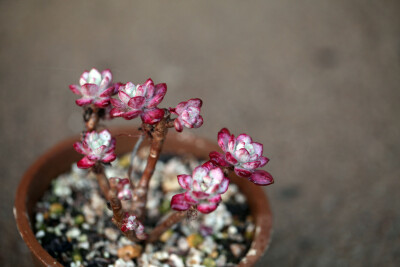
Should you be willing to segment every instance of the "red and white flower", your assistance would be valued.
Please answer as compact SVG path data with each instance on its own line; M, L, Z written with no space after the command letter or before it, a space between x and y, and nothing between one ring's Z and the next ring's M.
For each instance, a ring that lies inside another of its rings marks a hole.
M164 117L164 110L156 107L163 99L167 90L167 85L163 83L155 85L151 79L149 79L143 84L135 86L133 83L129 82L125 85L120 85L118 95L120 99L111 99L111 103L114 107L111 111L111 115L114 117L122 117L128 120L138 117L140 115L143 122L149 124L153 124L158 122Z
M216 164L223 167L228 167L233 166L236 174L241 177L246 177L252 182L258 185L268 185L273 183L273 177L267 172L263 170L257 170L257 168L263 167L270 160L262 155L263 151L263 145L253 141L249 135L245 134L240 134L236 139L234 135L231 135L228 129L224 128L218 134L218 143L224 153L221 153L214 151L210 153L210 159Z
M94 131L86 133L83 142L76 142L74 145L75 150L79 153L86 156L79 161L78 160L77 166L84 169L89 168L93 166L98 162L109 163L115 160L116 156L114 152L116 143L115 138L112 137L109 131L104 130L99 133Z
M100 73L97 69L94 68L89 71L91 72L86 71L82 73L79 81L79 85L70 85L69 87L72 92L83 97L75 101L77 105L82 106L93 104L99 108L105 108L110 102L111 97L114 93L114 87L112 83L112 73L109 69L104 70Z
M118 192L117 195L120 200L131 200L132 198L132 193L130 185L130 182L128 178L120 178L112 177L114 178L110 178L110 183L114 183Z
M171 201L171 208L180 211L188 210L192 206L196 206L197 210L203 213L210 213L216 209L221 200L221 194L225 193L228 188L229 183L229 179L225 177L223 171L210 162L208 162L200 166L196 167L193 171L192 175L178 175L178 181L181 187L187 191L185 193L174 195Z
M174 120L174 124L175 128L178 132L182 132L184 126L188 128L199 128L203 123L203 119L200 114L200 110L202 105L202 100L197 98L191 99L187 101L179 103L176 108L171 108L169 109L171 113L178 115L178 117Z
M145 233L143 224L139 221L135 215L130 214L127 212L126 214L125 212L125 217L123 220L121 228L120 228L122 232L133 231L135 231L136 237L141 240L145 240L147 238L147 234Z

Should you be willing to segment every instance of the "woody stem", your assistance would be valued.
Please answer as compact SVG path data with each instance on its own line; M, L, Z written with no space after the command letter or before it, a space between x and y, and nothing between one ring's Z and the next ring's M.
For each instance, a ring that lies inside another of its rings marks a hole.
M174 212L169 214L167 218L154 228L154 230L150 233L148 238L146 242L150 243L154 242L159 239L160 236L173 225L180 222L186 216L187 212L185 211L176 211Z

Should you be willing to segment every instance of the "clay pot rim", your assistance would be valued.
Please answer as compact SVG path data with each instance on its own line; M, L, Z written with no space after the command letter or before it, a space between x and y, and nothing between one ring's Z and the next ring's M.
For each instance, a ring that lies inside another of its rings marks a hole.
M68 150L73 150L72 144L80 139L77 135L66 139L60 142L39 157L28 169L24 174L19 184L16 194L13 211L19 233L34 257L38 259L44 266L54 266L61 267L62 265L55 260L41 245L36 238L32 229L27 206L29 189L35 176L39 169L46 165L48 161L55 155L64 153ZM242 259L237 267L252 266L263 255L268 248L271 240L272 228L272 215L268 200L262 188L254 185L245 179L232 175L230 177L233 182L238 185L241 191L246 195L252 216L255 218L255 237L248 252ZM182 135L186 137L195 138L201 141L204 145L218 149L218 147L216 143L206 139L185 133L178 134L175 132L169 131L166 143L169 139L176 140L183 139ZM134 127L117 127L111 128L111 132L116 135L129 132L135 131ZM177 154L180 154L178 150Z

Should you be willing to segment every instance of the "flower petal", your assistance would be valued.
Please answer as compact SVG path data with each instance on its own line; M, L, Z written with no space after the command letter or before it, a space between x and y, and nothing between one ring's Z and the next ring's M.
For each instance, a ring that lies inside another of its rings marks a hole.
M133 97L129 100L128 105L130 107L133 109L141 109L143 106L145 102L145 98L142 96L135 96L137 97Z
M228 188L230 182L229 178L227 178L225 177L221 183L217 192L218 194L222 194L226 192Z
M180 122L179 118L176 118L174 121L174 126L176 130L176 131L181 132L182 132L183 128L182 124Z
M174 195L171 200L171 208L175 210L182 211L184 211L190 208L190 206L185 200L184 194L176 194L178 195Z
M223 154L220 153L216 151L211 151L209 155L211 161L212 161L216 164L220 166L227 167L231 166L230 165L225 159Z
M235 151L235 155L236 159L238 159L239 162L244 163L249 161L250 156L248 152L245 148L241 148L241 149Z
M118 96L121 101L126 104L128 104L128 103L131 98L127 93L121 90L118 92Z
M225 157L227 162L232 165L236 165L238 162L234 156L229 152L226 152Z
M237 142L243 142L247 144L252 143L252 139L249 135L245 134L241 134L237 137L236 141L237 139Z
M102 79L100 72L97 70L98 69L92 68L89 73L88 80L87 82L89 83L93 83L94 84L99 85Z
M105 79L103 78L108 78L109 81L112 81L112 71L111 73L110 69L106 69L102 71L101 74L102 78Z
M73 85L69 85L69 89L74 93L78 95L82 95L81 91L80 90L80 86L72 84Z
M200 202L191 195L192 192L187 191L189 192L184 193L184 197L185 201L189 204L194 205L199 203Z
M85 84L81 87L81 91L83 96L91 97L95 97L96 96L98 92L98 88L99 88L96 84L92 84L88 83L86 84Z
M218 205L214 204L202 203L204 204L200 204L197 206L197 210L204 214L207 214L213 211L217 208Z
M80 168L85 169L89 168L95 165L95 162L90 160L86 157L82 158L81 160L77 162L77 166Z
M263 170L257 170L248 178L250 181L257 185L266 186L274 183L274 180L271 174Z
M81 142L77 142L73 144L74 149L79 153L81 154L85 154L85 151L83 146Z
M258 156L262 156L263 150L263 145L261 143L253 142L252 144L254 149L254 154L255 152Z
M91 104L93 100L88 98L81 98L79 99L78 99L75 101L77 105L82 106L86 105Z
M167 85L165 84L166 83L156 84L155 89L154 96L152 96L150 101L148 102L147 107L150 108L156 107L163 99L165 95L167 90Z
M220 130L218 134L218 144L225 153L227 150L228 143L230 138L230 133L228 129L224 128Z
M178 182L183 189L190 190L191 188L192 181L192 177L189 175L182 174L184 175L179 175L177 176Z
M234 170L237 175L241 177L246 177L246 178L251 176L252 174L252 172L247 170L236 167L235 166Z
M118 108L112 108L110 112L110 116L113 117L120 117L126 112Z
M139 116L142 112L142 110L131 110L133 111L124 112L126 113L122 114L122 117L127 120L130 120Z
M100 97L111 97L109 96L113 95L114 91L114 87L112 86L108 88L103 91L100 95Z
M82 86L87 83L88 83L89 72L88 71L84 71L81 76L79 82L80 86Z
M106 154L105 157L103 157L101 161L107 163L114 161L116 158L116 154L114 153L108 153L110 154Z
M266 165L269 161L269 159L267 157L261 156L257 159L260 161L260 166L258 167L262 167Z
M94 101L94 105L99 108L104 108L108 106L110 102L110 99L101 99Z
M158 122L163 118L164 114L164 110L162 109L154 108L156 109L146 110L145 111L145 112L141 114L141 118L144 123L150 124L154 124Z
M219 194L213 197L208 199L209 202L212 203L217 204L221 202L222 200L221 196Z
M193 107L200 108L202 107L202 100L198 98L196 98L188 100L188 104Z
M261 161L252 161L254 162L249 162L243 163L240 165L246 169L251 170L253 170L259 167L261 163L259 162Z
M127 106L126 104L121 101L117 99L111 98L110 101L113 107L121 109L125 109Z

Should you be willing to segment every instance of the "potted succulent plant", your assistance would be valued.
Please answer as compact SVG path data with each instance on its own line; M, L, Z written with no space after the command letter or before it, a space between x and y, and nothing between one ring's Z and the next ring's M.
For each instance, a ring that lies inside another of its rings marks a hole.
M68 140L44 156L27 172L17 192L15 215L20 233L28 245L39 265L96 266L216 266L250 266L262 255L270 239L271 216L267 200L263 192L258 186L267 186L274 182L272 176L261 168L269 161L263 154L263 145L253 141L249 135L241 134L236 137L224 127L218 134L217 139L221 152L217 152L215 145L203 139L180 138L178 134L168 134L168 129L173 128L179 133L185 128L198 128L204 123L201 114L202 100L195 98L179 103L176 107L158 108L167 91L166 83L154 84L150 78L144 84L122 83L113 83L111 70L92 70L83 72L77 85L70 85L70 90L81 97L75 103L83 108L85 128L78 141ZM224 194L230 198L247 199L250 209L246 214L226 219L229 223L216 231L211 218L218 216L217 211L222 210ZM140 117L142 123L138 130L129 132L135 137L120 141L129 130L110 131L100 124L101 120L118 117L130 120ZM164 189L165 178L160 174L159 165L167 162L165 158L174 162L181 161L172 172L176 174L173 179L179 188L168 190ZM111 243L100 241L96 236L92 238L96 244L89 244L87 237L95 227L99 234L119 243L113 247ZM68 183L63 171L78 158L69 148L72 143L75 151L83 155L70 173ZM197 224L192 234L186 231L198 217L198 213L203 214L212 224ZM230 225L241 216L250 223L239 222L237 227ZM40 200L53 179L52 192ZM45 182L37 188L35 178L41 175ZM89 197L91 210L83 201L91 191L95 192ZM108 220L101 217L107 213L115 227L108 227ZM193 170L177 173L186 165L190 165ZM164 247L169 243L167 251L159 251L155 247ZM150 202L156 203L155 211L148 208ZM227 256L239 257L234 264ZM161 160L163 147L167 150L167 155ZM160 197L158 201L151 200L156 194ZM228 247L228 253L217 247ZM225 245L218 245L215 240L221 240ZM106 243L111 251L103 250ZM105 257L104 261L98 259L100 254ZM34 234L29 224L35 225ZM116 226L123 237L114 230ZM178 224L186 230L177 229ZM101 253L95 252L101 246ZM97 184L87 182L97 180ZM120 170L124 164L125 172ZM237 234L240 227L242 235Z

